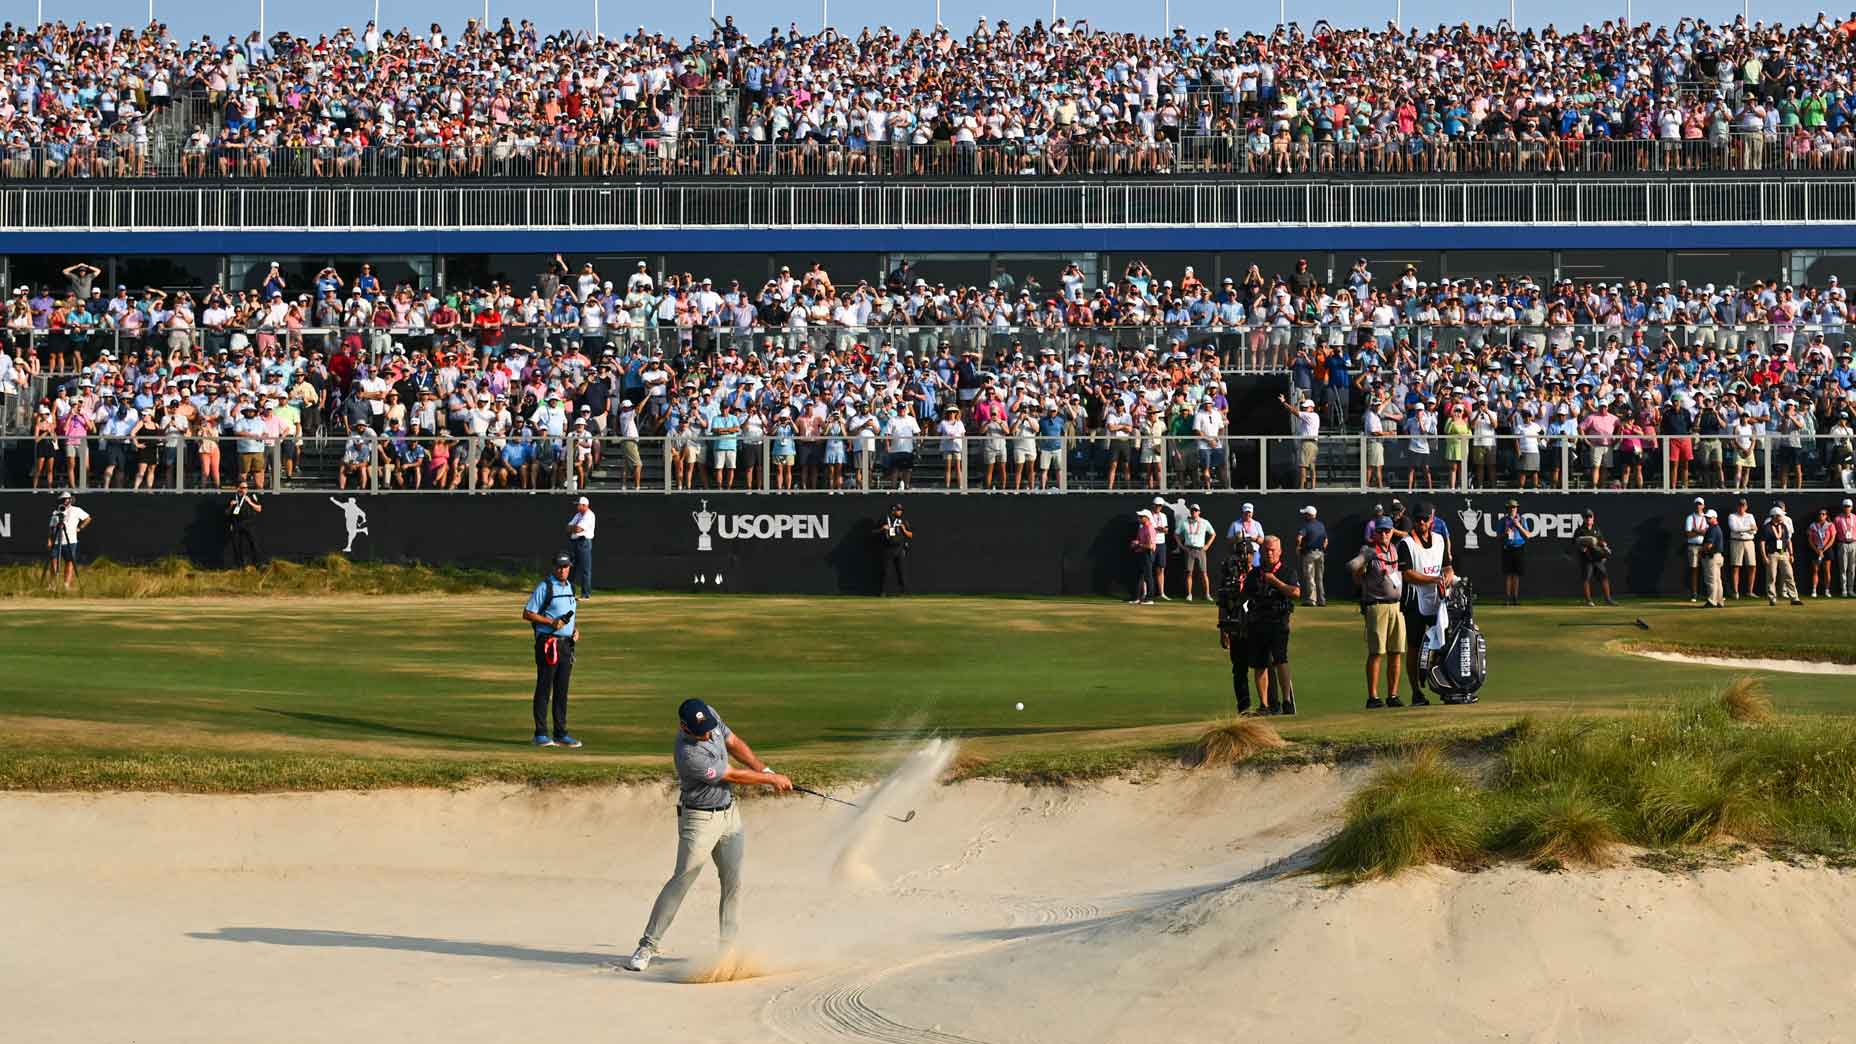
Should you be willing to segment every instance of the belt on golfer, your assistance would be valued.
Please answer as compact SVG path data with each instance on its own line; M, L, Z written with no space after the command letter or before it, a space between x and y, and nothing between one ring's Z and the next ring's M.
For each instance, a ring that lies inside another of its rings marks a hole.
M709 808L679 804L679 810L686 811L709 813L717 813L729 810L732 806L732 802L719 807Z

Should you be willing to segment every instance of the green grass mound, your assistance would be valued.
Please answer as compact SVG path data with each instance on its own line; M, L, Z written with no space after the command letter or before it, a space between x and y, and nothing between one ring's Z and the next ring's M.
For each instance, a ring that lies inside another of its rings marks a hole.
M102 558L81 568L75 594L84 598L133 599L267 595L301 596L425 594L454 594L524 590L535 582L532 575L453 567L352 561L339 554L330 554L303 563L275 558L262 566L239 569L207 569L178 556L143 565L127 565ZM64 595L48 583L43 564L0 566L0 598Z
M1775 716L1770 698L1756 679L1738 679L1713 696L1615 719L1519 723L1512 739L1478 778L1427 747L1385 768L1347 805L1343 826L1323 847L1311 869L1337 880L1368 880L1425 864L1470 865L1515 858L1543 867L1606 865L1622 844L1662 850L1712 845L1731 840L1828 856L1845 856L1856 850L1856 726L1842 720L1783 721Z

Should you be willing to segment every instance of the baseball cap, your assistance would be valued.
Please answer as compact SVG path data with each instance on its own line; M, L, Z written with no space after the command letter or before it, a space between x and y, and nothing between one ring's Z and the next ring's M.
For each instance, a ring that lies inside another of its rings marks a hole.
M1850 498L1846 498L1841 501L1841 506L1848 507L1856 506L1856 502L1853 502Z
M1705 504L1705 498L1697 496L1693 502L1696 504Z
M1782 516L1784 512L1782 508L1775 506L1769 510L1768 515L1769 518Z
M1434 507L1427 503L1417 505L1414 511L1414 518L1417 520L1423 520L1433 518L1435 514Z
M1311 505L1301 507L1301 514L1312 517L1317 514L1317 508Z
M712 708L699 698L690 698L683 701L678 707L678 718L685 729L696 734L704 734L712 732L718 720Z
M1152 502L1154 505L1161 506L1165 506L1165 501L1162 497L1156 496Z
M1241 505L1241 512L1246 513L1254 513L1255 507L1253 503L1249 502L1246 502Z
M582 496L577 499L577 506L589 506L590 502L586 496Z
M554 556L553 563L555 567L572 564L572 558L567 552L559 552Z

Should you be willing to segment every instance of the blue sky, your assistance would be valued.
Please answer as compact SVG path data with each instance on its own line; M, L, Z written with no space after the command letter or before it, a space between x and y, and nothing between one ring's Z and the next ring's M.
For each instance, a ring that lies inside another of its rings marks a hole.
M259 0L155 0L156 16L186 37L257 26ZM269 2L265 20L268 30L286 29L309 35L345 24L364 25L375 7L370 0L340 0L330 3ZM827 0L832 24L849 31L865 25L926 26L934 22L934 0L912 0L907 4L869 0ZM1262 29L1274 24L1278 7L1267 0L1234 12L1232 5L1204 0L1172 0L1172 20L1191 29ZM1109 3L1098 0L1059 0L1057 12L1065 18L1089 17L1098 26L1158 33L1163 23L1161 0L1141 4ZM381 0L381 20L389 26L424 27L437 20L453 31L482 10L482 1ZM1624 2L1516 0L1516 18L1523 26L1553 22L1563 29L1624 15ZM795 21L806 30L821 24L821 2L732 4L718 0L718 14L736 13L737 22L760 35L771 25ZM942 0L941 17L948 25L967 30L982 15L1025 23L1051 14L1050 2L992 4L959 0ZM1382 25L1394 16L1395 1L1328 0L1316 9L1290 1L1289 17L1309 24L1312 10L1336 23ZM1404 23L1429 26L1446 21L1497 19L1507 16L1507 2L1471 8L1450 0L1404 0ZM147 0L82 0L45 5L49 14L122 24L139 22L147 16ZM1686 3L1675 0L1631 0L1633 18L1669 24L1686 14L1728 21L1742 12L1741 3ZM707 13L702 0L653 11L650 27L685 35L707 29ZM541 6L540 26L545 30L592 27L594 0L570 0ZM601 29L610 36L636 28L641 4L608 2L601 5ZM1816 3L1753 5L1754 16L1793 23L1812 20L1819 8ZM490 0L491 22L537 12L536 5ZM13 0L3 17L31 22L37 7ZM1832 15L1847 17L1856 0L1846 0L1848 7L1829 8Z

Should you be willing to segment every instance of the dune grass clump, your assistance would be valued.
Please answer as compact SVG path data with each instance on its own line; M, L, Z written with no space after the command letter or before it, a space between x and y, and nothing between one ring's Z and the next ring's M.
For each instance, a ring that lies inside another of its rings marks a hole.
M1270 724L1254 718L1232 718L1218 723L1201 735L1194 748L1191 760L1193 765L1200 768L1228 767L1246 760L1261 751L1286 747L1288 743Z
M1663 850L1703 847L1733 840L1842 858L1856 854L1856 724L1842 718L1781 721L1759 680L1741 677L1710 696L1613 719L1522 720L1480 783L1427 755L1400 763L1379 776L1347 805L1346 822L1321 852L1314 869L1337 879L1354 880L1391 874L1424 863L1459 864L1514 857L1537 866L1604 865L1614 860L1621 844ZM1450 775L1449 786L1439 788L1439 772Z
M1340 880L1357 881L1390 876L1424 864L1468 864L1484 859L1487 810L1481 791L1465 771L1451 764L1437 747L1426 746L1379 770L1368 784L1346 804L1344 826L1322 849L1311 870Z
M1717 698L1722 709L1732 720L1743 723L1764 724L1774 721L1776 717L1775 707L1764 682L1753 676L1741 676L1724 687Z

